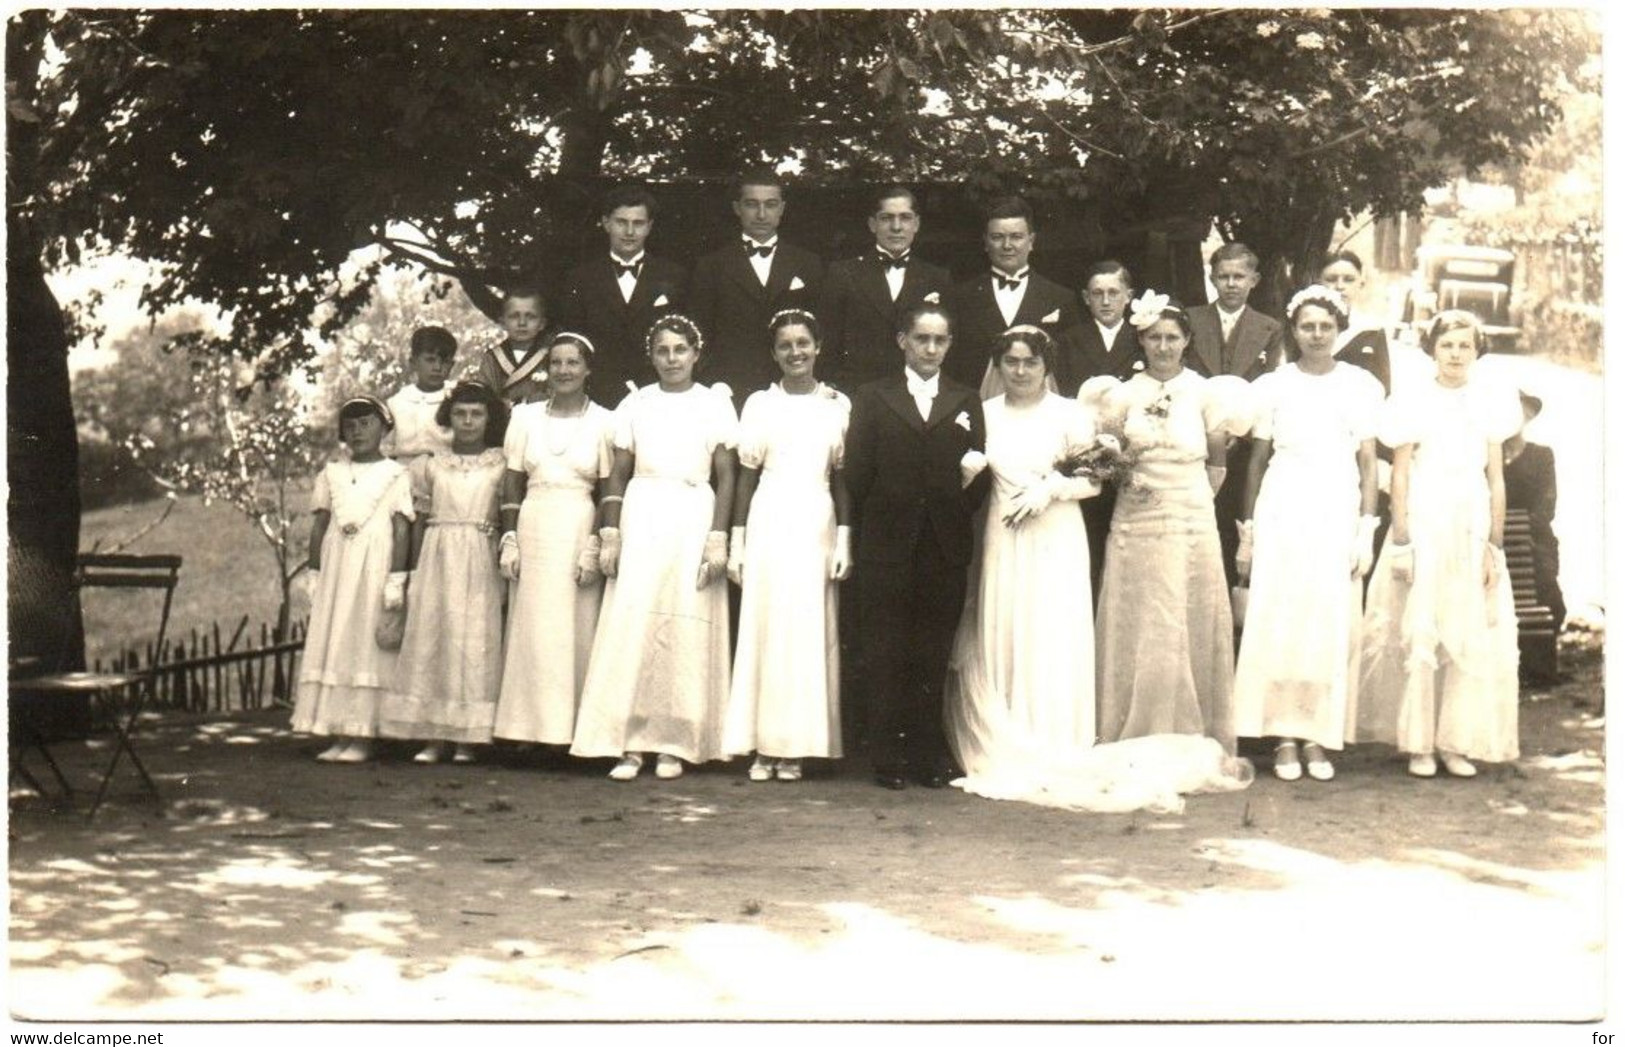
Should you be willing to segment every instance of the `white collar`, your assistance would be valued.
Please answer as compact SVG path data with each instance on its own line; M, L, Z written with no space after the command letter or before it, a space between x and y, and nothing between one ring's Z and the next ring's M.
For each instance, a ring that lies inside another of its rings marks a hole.
M611 250L609 257L618 266L629 266L641 264L645 257L647 251L640 251L632 258L624 261Z

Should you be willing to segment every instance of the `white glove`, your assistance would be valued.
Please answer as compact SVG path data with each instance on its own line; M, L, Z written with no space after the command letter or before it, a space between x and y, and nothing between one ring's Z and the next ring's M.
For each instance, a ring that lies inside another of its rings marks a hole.
M1376 516L1364 515L1360 519L1353 549L1352 569L1355 576L1363 578L1371 571L1374 561L1376 532L1380 521Z
M1235 559L1238 576L1244 581L1250 580L1251 567L1254 555L1254 541L1255 521L1250 519L1237 522L1238 544Z
M967 488L987 466L988 462L984 453L976 450L970 450L963 455L959 463L962 488Z
M1206 472L1211 491L1216 495L1226 481L1227 467L1223 465L1206 465Z
M1004 524L1015 529L1028 520L1040 515L1054 500L1065 479L1059 473L1051 472L1040 480L1028 485L1016 494L1011 503L1012 508L1003 517Z
M576 584L581 587L589 587L601 579L602 575L599 564L602 542L597 534L589 534L578 554L575 576Z
M382 599L383 609L391 611L399 610L405 607L406 599L406 587L410 572L398 571L389 573L383 588Z
M745 526L736 526L731 529L731 534L726 569L729 580L736 586L742 586L743 582L744 556L745 552L746 530Z
M598 532L600 540L599 565L600 572L607 578L616 578L622 541L620 528L614 527L603 527Z
M505 531L501 537L499 544L499 571L502 577L509 581L517 581L520 573L520 556L516 532L512 531Z
M835 534L835 540L830 563L830 579L843 582L850 575L852 566L851 549L851 527L844 525L838 525Z
M729 563L728 550L728 533L718 530L708 531L705 541L701 563L697 572L696 589L703 589L716 579L725 575Z
M1398 580L1408 584L1414 580L1414 550L1409 543L1392 542L1393 552L1391 559L1391 565L1393 573Z

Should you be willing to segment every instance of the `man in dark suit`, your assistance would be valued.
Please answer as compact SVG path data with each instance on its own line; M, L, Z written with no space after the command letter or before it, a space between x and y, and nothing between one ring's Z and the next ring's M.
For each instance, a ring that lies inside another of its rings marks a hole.
M748 395L778 378L771 354L769 322L775 312L788 308L816 309L823 277L823 262L814 252L780 240L778 230L785 206L783 181L769 170L745 174L737 183L733 208L741 227L740 239L697 260L687 296L690 317L699 325L707 347L701 364L706 382L728 382L738 407Z
M646 331L659 316L681 311L681 294L687 278L681 265L644 250L656 214L655 198L641 186L618 186L605 196L601 210L601 225L608 241L608 252L581 263L567 275L561 308L562 327L587 335L596 349L590 362L593 399L607 407L615 407L628 394L627 382L645 384L653 378L645 346Z
M1220 246L1210 258L1210 279L1217 291L1217 301L1188 310L1193 335L1185 357L1186 364L1205 376L1236 375L1250 382L1279 364L1282 352L1282 329L1280 323L1247 305L1247 298L1260 279L1259 259L1244 243L1232 242ZM1238 541L1236 522L1239 517L1247 465L1251 452L1251 440L1245 437L1234 440L1227 456L1226 477L1214 500L1226 576L1231 586L1238 584L1235 557Z
M986 496L989 482L982 454L985 432L981 402L975 391L940 373L953 340L950 318L940 306L923 303L905 313L897 338L904 366L893 375L860 388L854 398L843 469L858 521L856 580L860 588L862 646L867 673L870 746L878 785L904 789L910 776L928 787L943 787L956 774L944 732L943 684L957 623L964 601L973 540L972 515Z
M824 333L823 355L830 363L828 379L839 388L849 392L896 371L896 334L898 317L921 302L940 303L951 287L948 271L916 257L911 249L921 225L914 194L904 186L894 185L880 191L867 224L876 241L875 249L854 259L835 262L829 268L817 313Z
M1146 366L1136 329L1126 321L1126 311L1133 292L1131 271L1119 261L1107 259L1092 266L1085 281L1084 298L1089 316L1063 332L1058 344L1057 389L1061 394L1073 398L1084 381L1103 375L1126 381ZM1080 501L1090 549L1092 592L1098 601L1109 532L1116 501L1116 488L1107 484L1098 496Z
M1017 324L1039 325L1053 339L1078 322L1079 314L1074 295L1067 288L1030 270L1028 262L1036 240L1032 209L1021 197L1009 196L994 201L985 216L984 245L992 270L956 285L952 297L957 351L949 361L947 374L962 383L978 389L989 371L995 337Z

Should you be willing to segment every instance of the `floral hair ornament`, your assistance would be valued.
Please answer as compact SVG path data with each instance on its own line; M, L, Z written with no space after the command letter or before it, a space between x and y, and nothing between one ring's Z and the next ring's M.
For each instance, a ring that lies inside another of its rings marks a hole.
M1288 302L1285 313L1288 317L1293 316L1300 307L1307 304L1321 305L1333 313L1344 323L1349 322L1350 310L1346 300L1337 290L1320 284L1311 284L1295 293Z
M790 319L798 321L812 321L816 323L817 319L815 315L806 309L798 308L789 308L780 310L774 313L769 320L768 327L772 329L777 327L781 320Z
M646 352L653 353L653 337L661 330L665 330L680 334L691 342L696 353L703 353L704 343L703 337L697 324L685 315L673 312L659 317L651 326L645 340Z
M1130 303L1129 323L1138 331L1143 331L1162 319L1164 311L1171 306L1171 297L1166 294L1155 293L1147 288L1139 297Z
M548 350L561 342L570 341L580 346L587 355L593 355L596 350L591 340L583 334L574 331L564 330L556 333L548 341L547 346Z
M1049 336L1043 329L1037 326L1029 324L1021 324L1006 329L1003 333L1005 335L1025 335L1030 336L1035 335L1040 336L1047 340Z

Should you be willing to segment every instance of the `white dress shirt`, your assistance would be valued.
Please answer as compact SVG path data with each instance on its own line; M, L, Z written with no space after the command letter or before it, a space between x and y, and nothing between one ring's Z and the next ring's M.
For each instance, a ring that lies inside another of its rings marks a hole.
M1231 334L1243 310L1238 310L1232 313L1225 311L1222 307L1215 305L1221 327L1221 340L1228 344Z
M993 269L993 285L994 295L1006 327L1012 326L1022 303L1028 286L1029 268L1024 268L1015 274L1006 274ZM1000 285L1000 280L1013 279L1017 280L1017 285L1012 288Z
M921 378L910 368L905 367L905 376L908 394L914 399L923 421L929 420L934 400L938 393L940 371L928 379Z
M906 270L886 264L889 259L895 260L897 256L890 255L887 251L877 246L876 250L883 266L883 274L889 289L891 299L895 302L900 294L906 274ZM906 260L909 256L906 251L901 257Z
M748 259L761 284L765 287L768 283L772 265L776 253L777 235L764 243L758 243L747 237L744 240L745 246L753 248L767 247L773 249L767 257L762 257L753 252L748 255Z
M1120 318L1117 324L1109 328L1096 321L1096 326L1102 339L1105 350L1109 353L1113 350L1116 339L1123 326L1124 321Z
M616 276L617 281L624 302L629 303L635 290L638 278L638 273L618 270ZM610 257L616 266L641 266L646 252L641 251L631 259L624 261L612 253Z
M409 384L388 399L387 404L395 419L395 428L386 435L382 450L388 456L403 460L450 449L452 445L452 433L450 429L439 426L435 417L441 403L449 391L449 386L430 392L422 390L414 384Z

